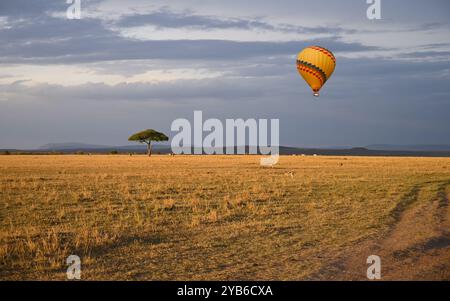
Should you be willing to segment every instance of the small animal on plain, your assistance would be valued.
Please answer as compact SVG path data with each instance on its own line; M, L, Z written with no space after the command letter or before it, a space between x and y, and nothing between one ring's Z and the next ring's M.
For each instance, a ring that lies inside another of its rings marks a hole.
M286 172L285 175L286 176L290 176L292 179L294 177L295 173L294 171L288 171L290 172Z

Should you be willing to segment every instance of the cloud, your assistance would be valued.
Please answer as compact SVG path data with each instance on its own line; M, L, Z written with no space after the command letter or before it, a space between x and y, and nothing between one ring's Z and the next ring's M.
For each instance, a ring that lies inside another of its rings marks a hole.
M32 16L43 15L51 11L61 11L65 12L68 6L65 1L53 0L16 0L10 1L6 0L0 2L0 16L5 16L13 18L22 17L28 17Z
M437 59L441 60L450 61L450 51L418 51L414 52L411 52L402 54L401 57L406 58L417 58L422 59L426 58Z
M297 73L294 62L286 58L281 58L265 62L250 64L240 64L232 65L226 74L211 78L193 79L182 79L160 82L123 82L116 84L94 83L66 86L55 84L38 84L25 81L18 81L9 85L0 85L0 98L6 99L5 95L9 95L11 101L21 101L21 98L32 99L43 99L43 101L60 102L86 99L113 102L121 101L126 102L144 102L161 101L167 104L175 104L197 100L214 99L225 102L238 102L252 101L264 98L280 99L294 97L297 92L309 94L309 90ZM400 97L395 103L404 103L404 96L409 94L409 99L413 98L417 101L428 98L433 93L444 95L450 91L447 84L450 77L450 62L421 62L411 63L407 61L398 61L378 59L367 59L363 60L340 58L334 74L326 86L325 91L329 89L334 97L342 99L349 97L356 92L363 96L365 92L381 97L386 93L391 97ZM367 104L366 100L362 99L357 101ZM443 102L446 98L435 98Z
M242 101L248 97L256 98L271 92L270 88L264 89L260 89L259 85L261 81L250 80L244 81L240 78L212 78L214 79L191 80L179 80L170 82L156 83L122 83L114 85L109 85L101 83L88 83L69 87L53 84L39 84L30 86L24 85L20 82L16 82L12 84L0 86L0 99L15 101L22 101L19 99L45 99L46 102L61 102L85 99L113 102L122 101L126 102L135 101L140 101L155 102L162 101L168 105L176 103L182 103L187 100L212 99L219 99L223 101L236 100Z
M115 60L156 59L177 60L231 60L255 57L267 57L277 55L291 55L308 45L313 44L325 45L334 51L359 52L379 49L379 47L371 46L365 46L359 43L349 43L343 42L336 38L303 41L271 42L244 42L221 40L161 40L141 41L124 38L104 29L98 21L88 20L70 25L65 21L53 20L44 24L37 24L33 27L19 28L0 31L0 39L10 36L9 42L0 45L0 63L26 63L47 64L93 62Z
M333 27L322 26L310 27L287 24L276 24L270 23L261 18L257 19L251 18L222 18L214 16L195 15L189 12L185 12L181 13L172 11L166 8L164 8L153 12L144 14L132 14L124 16L118 20L115 24L121 27L136 27L150 25L160 28L187 28L207 30L222 29L257 30L302 33L317 34L323 33L336 35L338 34L356 32L356 30L347 30L337 26Z
M207 30L216 28L228 28L251 29L255 28L259 29L274 30L274 26L268 24L264 22L255 20L246 20L237 18L229 19L221 19L216 17L195 15L186 12L184 13L176 13L166 9L162 9L151 13L143 14L135 14L124 16L115 24L122 27L134 27L148 25L153 25L160 28L164 27L171 28L183 28L188 27Z
M4 13L8 18L8 26L0 29L0 40L8 42L0 44L0 63L5 64L27 63L32 64L60 64L83 63L119 60L232 60L254 57L266 57L280 55L292 55L309 44L324 44L334 51L360 52L381 49L374 46L368 46L355 42L344 42L338 35L347 32L338 26L331 27L327 26L309 27L286 24L270 24L262 19L225 18L195 15L191 13L177 13L164 9L141 15L134 14L125 16L115 25L98 18L84 18L80 20L69 20L51 15L53 11L64 12L68 5L57 0L49 3L41 0L33 1L27 6L28 1L7 1L3 4ZM223 40L220 35L215 39L138 40L122 35L116 26L135 26L145 24L151 24L158 27L187 28L192 27L206 30L229 28L251 30L264 30L312 34L311 38L318 34L325 33L333 36L326 38L314 38L285 41L243 41Z

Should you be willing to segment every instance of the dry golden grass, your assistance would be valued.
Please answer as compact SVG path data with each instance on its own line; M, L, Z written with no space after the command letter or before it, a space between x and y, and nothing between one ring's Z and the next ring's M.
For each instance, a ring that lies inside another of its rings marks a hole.
M350 254L365 264L366 257L360 242L380 241L387 235L397 242L394 247L388 239L384 245L394 250L412 250L411 257L430 251L410 248L435 237L447 237L448 199L450 188L450 158L318 157L283 156L274 168L259 167L259 156L158 156L92 155L62 155L57 156L0 156L0 279L65 279L65 258L73 253L82 257L82 279L215 280L237 279L278 280L345 278L330 268ZM439 264L424 259L419 262L431 276ZM448 258L449 247L444 243L437 258ZM412 220L431 226L423 227L409 225L405 217ZM391 274L403 278L398 269ZM445 278L449 275L442 272L438 278Z

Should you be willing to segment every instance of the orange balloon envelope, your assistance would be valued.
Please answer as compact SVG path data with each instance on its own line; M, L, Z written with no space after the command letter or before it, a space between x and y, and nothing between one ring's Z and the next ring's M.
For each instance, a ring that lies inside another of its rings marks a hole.
M297 67L298 71L302 77L307 83L311 87L314 96L319 96L319 91L332 74L335 68L336 60L332 52L322 47L316 46L309 46L300 52L297 57Z

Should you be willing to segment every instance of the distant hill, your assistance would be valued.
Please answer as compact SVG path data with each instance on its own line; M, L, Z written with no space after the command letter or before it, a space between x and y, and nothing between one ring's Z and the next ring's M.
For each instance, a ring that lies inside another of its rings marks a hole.
M59 151L64 152L83 151L90 152L88 151L97 152L105 152L114 150L121 151L138 151L138 152L146 150L146 146L142 144L127 145L121 146L97 145L93 144L77 143L51 143L40 146L38 150L43 151ZM168 146L154 144L153 147L155 149L164 148L168 148Z
M37 149L33 150L27 150L33 152L58 152L67 153L80 152L103 153L107 153L113 151L124 152L122 153L133 152L142 153L147 151L147 146L143 144L121 145L116 146L114 145L108 145L92 144L73 142L67 142L63 143L49 143L41 146ZM162 144L154 144L152 147L155 152L159 152L162 148L164 153L170 152L170 146Z
M372 150L376 150L397 151L450 151L450 145L425 145L427 144L419 145L401 145L381 144L372 144L374 145L369 145L364 148L366 148Z
M103 145L99 145L80 143L73 142L69 142L67 143L51 143L43 145L39 147L39 150L52 150L56 151L72 149L94 149L109 148L110 146Z
M304 148L280 146L279 150L281 155L308 155L343 156L399 156L422 157L450 157L450 145L403 145L375 144L364 147L342 148ZM109 153L113 152L124 153L146 153L146 145L141 144L118 146L113 146L78 143L52 143L41 146L39 149L29 150L12 150L0 149L0 152L10 151L12 153L38 154L53 153L76 153L80 152L89 153ZM168 154L172 152L170 145L161 143L153 145L153 153L158 154ZM237 154L237 147L233 149L227 149L233 153ZM191 146L191 153L194 154L194 148ZM245 146L247 154L249 147ZM226 153L226 148L224 148L222 153Z

